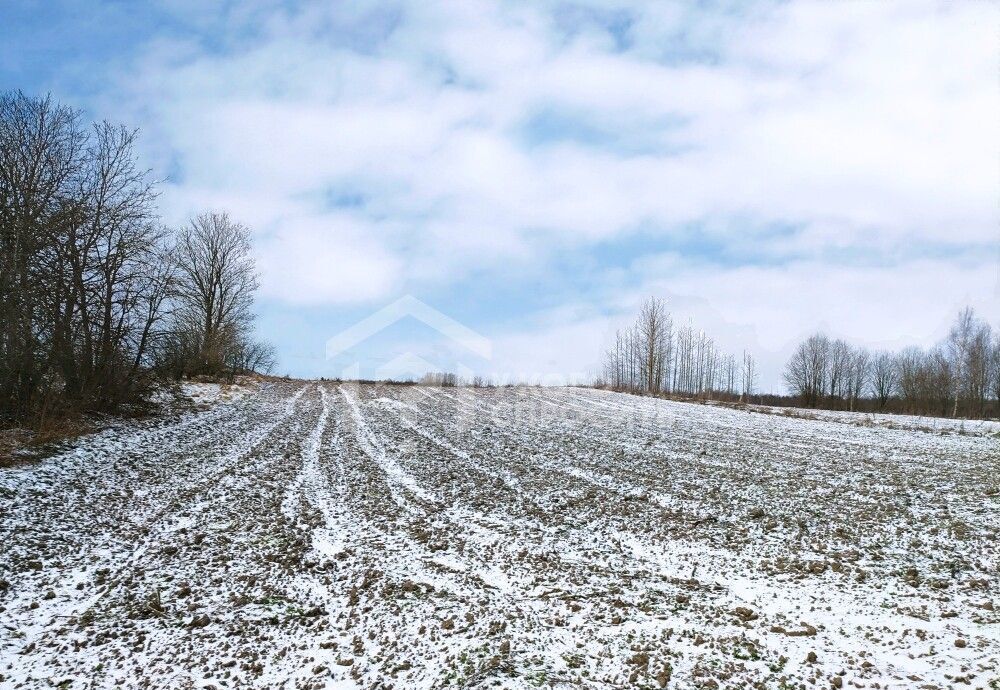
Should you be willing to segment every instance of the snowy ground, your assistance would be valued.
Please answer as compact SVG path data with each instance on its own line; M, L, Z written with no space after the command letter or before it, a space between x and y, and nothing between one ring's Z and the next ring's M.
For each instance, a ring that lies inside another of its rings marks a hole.
M234 383L196 382L185 381L164 386L154 391L149 397L150 402L169 407L183 407L192 405L206 407L221 402L234 402L256 390L259 383L246 377L238 377L238 381Z
M256 393L214 402L207 411L102 432L41 463L0 472L0 687L257 688L603 687L734 688L1000 688L1000 439L993 433L968 434L807 419L575 389L443 389L294 383L263 384Z
M750 405L749 409L757 412L843 423L858 426L877 426L885 428L921 431L940 434L955 434L977 436L1000 436L1000 420L971 420L909 415L873 413L855 413L842 411Z

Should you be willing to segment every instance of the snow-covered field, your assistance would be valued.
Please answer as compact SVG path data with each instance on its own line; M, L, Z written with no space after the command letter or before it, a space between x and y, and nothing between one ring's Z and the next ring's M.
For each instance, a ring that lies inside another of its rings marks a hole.
M215 400L207 411L102 432L47 460L0 472L0 687L242 688L619 687L717 688L1000 688L1000 438L988 428L956 434L867 423L842 414L817 420L635 397L584 389L445 389L289 382L264 384L253 394Z
M751 405L751 411L827 421L832 421L860 426L876 426L887 428L921 431L942 434L955 434L985 436L1000 436L1000 420L971 420L909 415L873 413L857 413L842 411L779 407L760 405Z

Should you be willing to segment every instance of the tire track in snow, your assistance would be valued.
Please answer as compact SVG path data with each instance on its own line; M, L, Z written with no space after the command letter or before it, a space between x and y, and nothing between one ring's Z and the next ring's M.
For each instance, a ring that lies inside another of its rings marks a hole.
M302 387L284 405L284 413L256 433L239 448L228 453L220 460L223 465L191 486L177 493L162 507L144 520L140 529L145 535L137 546L133 544L128 551L117 551L103 547L89 559L87 565L73 569L53 581L31 583L27 586L21 585L18 590L19 597L9 602L12 609L21 603L41 599L40 588L67 594L74 592L76 583L92 579L95 572L102 569L107 571L106 584L97 592L83 599L71 598L69 602L54 608L48 615L49 621L42 623L11 619L22 633L21 640L26 647L36 645L51 633L52 626L60 621L92 610L108 595L116 592L125 576L133 570L166 530L166 523L179 519L167 514L179 511L178 501L192 503L197 496L207 491L225 477L232 467L272 434L277 427L293 414L296 404L307 388Z
M421 511L414 503L406 499L403 494L407 492L424 502L437 507L438 501L432 493L419 486L414 477L406 472L395 458L391 456L370 428L360 407L358 399L349 391L347 386L341 385L340 391L353 417L355 435L362 450L381 468L392 491L393 499L405 510L416 513Z

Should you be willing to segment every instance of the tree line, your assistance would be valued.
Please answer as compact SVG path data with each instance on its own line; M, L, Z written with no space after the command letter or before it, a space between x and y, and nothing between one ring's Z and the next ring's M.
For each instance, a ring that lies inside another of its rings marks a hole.
M258 285L249 229L220 212L201 213L182 228L163 227L156 212L157 187L149 172L140 166L136 151L138 131L108 122L87 123L80 111L46 98L10 92L0 94L0 418L19 419L54 411L54 407L109 411L139 400L156 376L227 375L271 368L274 358L271 347L252 338L252 301Z
M1000 413L1000 331L995 331L969 307L960 312L944 341L928 349L908 347L897 352L873 351L818 333L807 338L797 346L785 368L784 381L790 392L803 406L814 407L979 418Z
M616 332L614 342L605 354L602 373L597 383L618 390L635 393L672 394L694 397L727 397L733 399L753 394L757 375L756 362L750 353L744 352L741 358L721 351L710 336L690 324L676 324L663 299L653 297L644 303L635 322L627 328Z

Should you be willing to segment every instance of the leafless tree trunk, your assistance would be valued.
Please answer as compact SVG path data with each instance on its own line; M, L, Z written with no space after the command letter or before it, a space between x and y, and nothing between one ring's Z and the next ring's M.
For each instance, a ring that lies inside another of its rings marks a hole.
M18 92L0 95L0 379L0 414L30 414L43 399L57 398L67 405L111 408L136 395L141 384L134 363L143 361L159 320L162 291L159 248L163 234L155 229L154 192L147 173L136 165L135 132L105 122L86 129L78 113L46 99L32 98Z
M995 406L994 416L1000 417L1000 331L995 333L990 354L990 383L991 393Z
M743 356L742 375L742 393L741 398L749 402L751 397L754 393L756 378L757 376L756 363L751 353L744 350Z
M802 400L803 404L809 407L815 407L821 402L827 387L830 352L830 341L825 335L816 334L799 344L786 366L784 374L785 383L791 392Z
M829 349L827 375L829 384L828 395L831 402L838 401L846 397L846 384L850 375L852 354L850 345L844 341L839 339L830 343Z
M972 309L967 307L959 313L946 341L945 350L950 369L953 388L952 416L957 416L964 401L964 412L971 416L981 416L984 411L989 378L989 363L992 344L992 333L988 324L977 317Z
M696 332L690 324L675 329L673 320L662 299L652 298L644 303L636 323L630 328L616 333L614 344L604 356L603 377L616 389L654 393L669 392L710 396L716 393L735 395L737 372L736 358L720 352L710 337L703 332Z
M663 367L662 356L666 348L664 343L668 318L663 300L654 297L647 300L643 305L640 311L638 323L638 332L640 336L642 349L641 356L643 364L643 385L646 392L659 392L661 388Z
M53 337L53 324L45 308L46 296L59 294L65 287L48 272L56 262L53 237L65 223L83 152L84 138L77 112L52 102L49 98L35 99L17 92L0 95L0 329L0 411L10 413L29 409L35 404L44 375L47 346Z
M857 348L853 350L850 362L848 392L850 411L854 411L855 407L864 394L864 390L868 387L871 373L871 355L865 348Z
M198 343L194 360L187 365L188 373L220 374L240 342L248 337L252 319L253 296L258 286L249 228L230 220L225 213L210 212L197 216L181 231L177 248L178 273L177 286L177 328L188 334L189 341Z
M896 388L898 379L896 363L892 355L885 351L880 351L873 356L871 362L871 383L874 396L880 411L884 410L888 401Z

